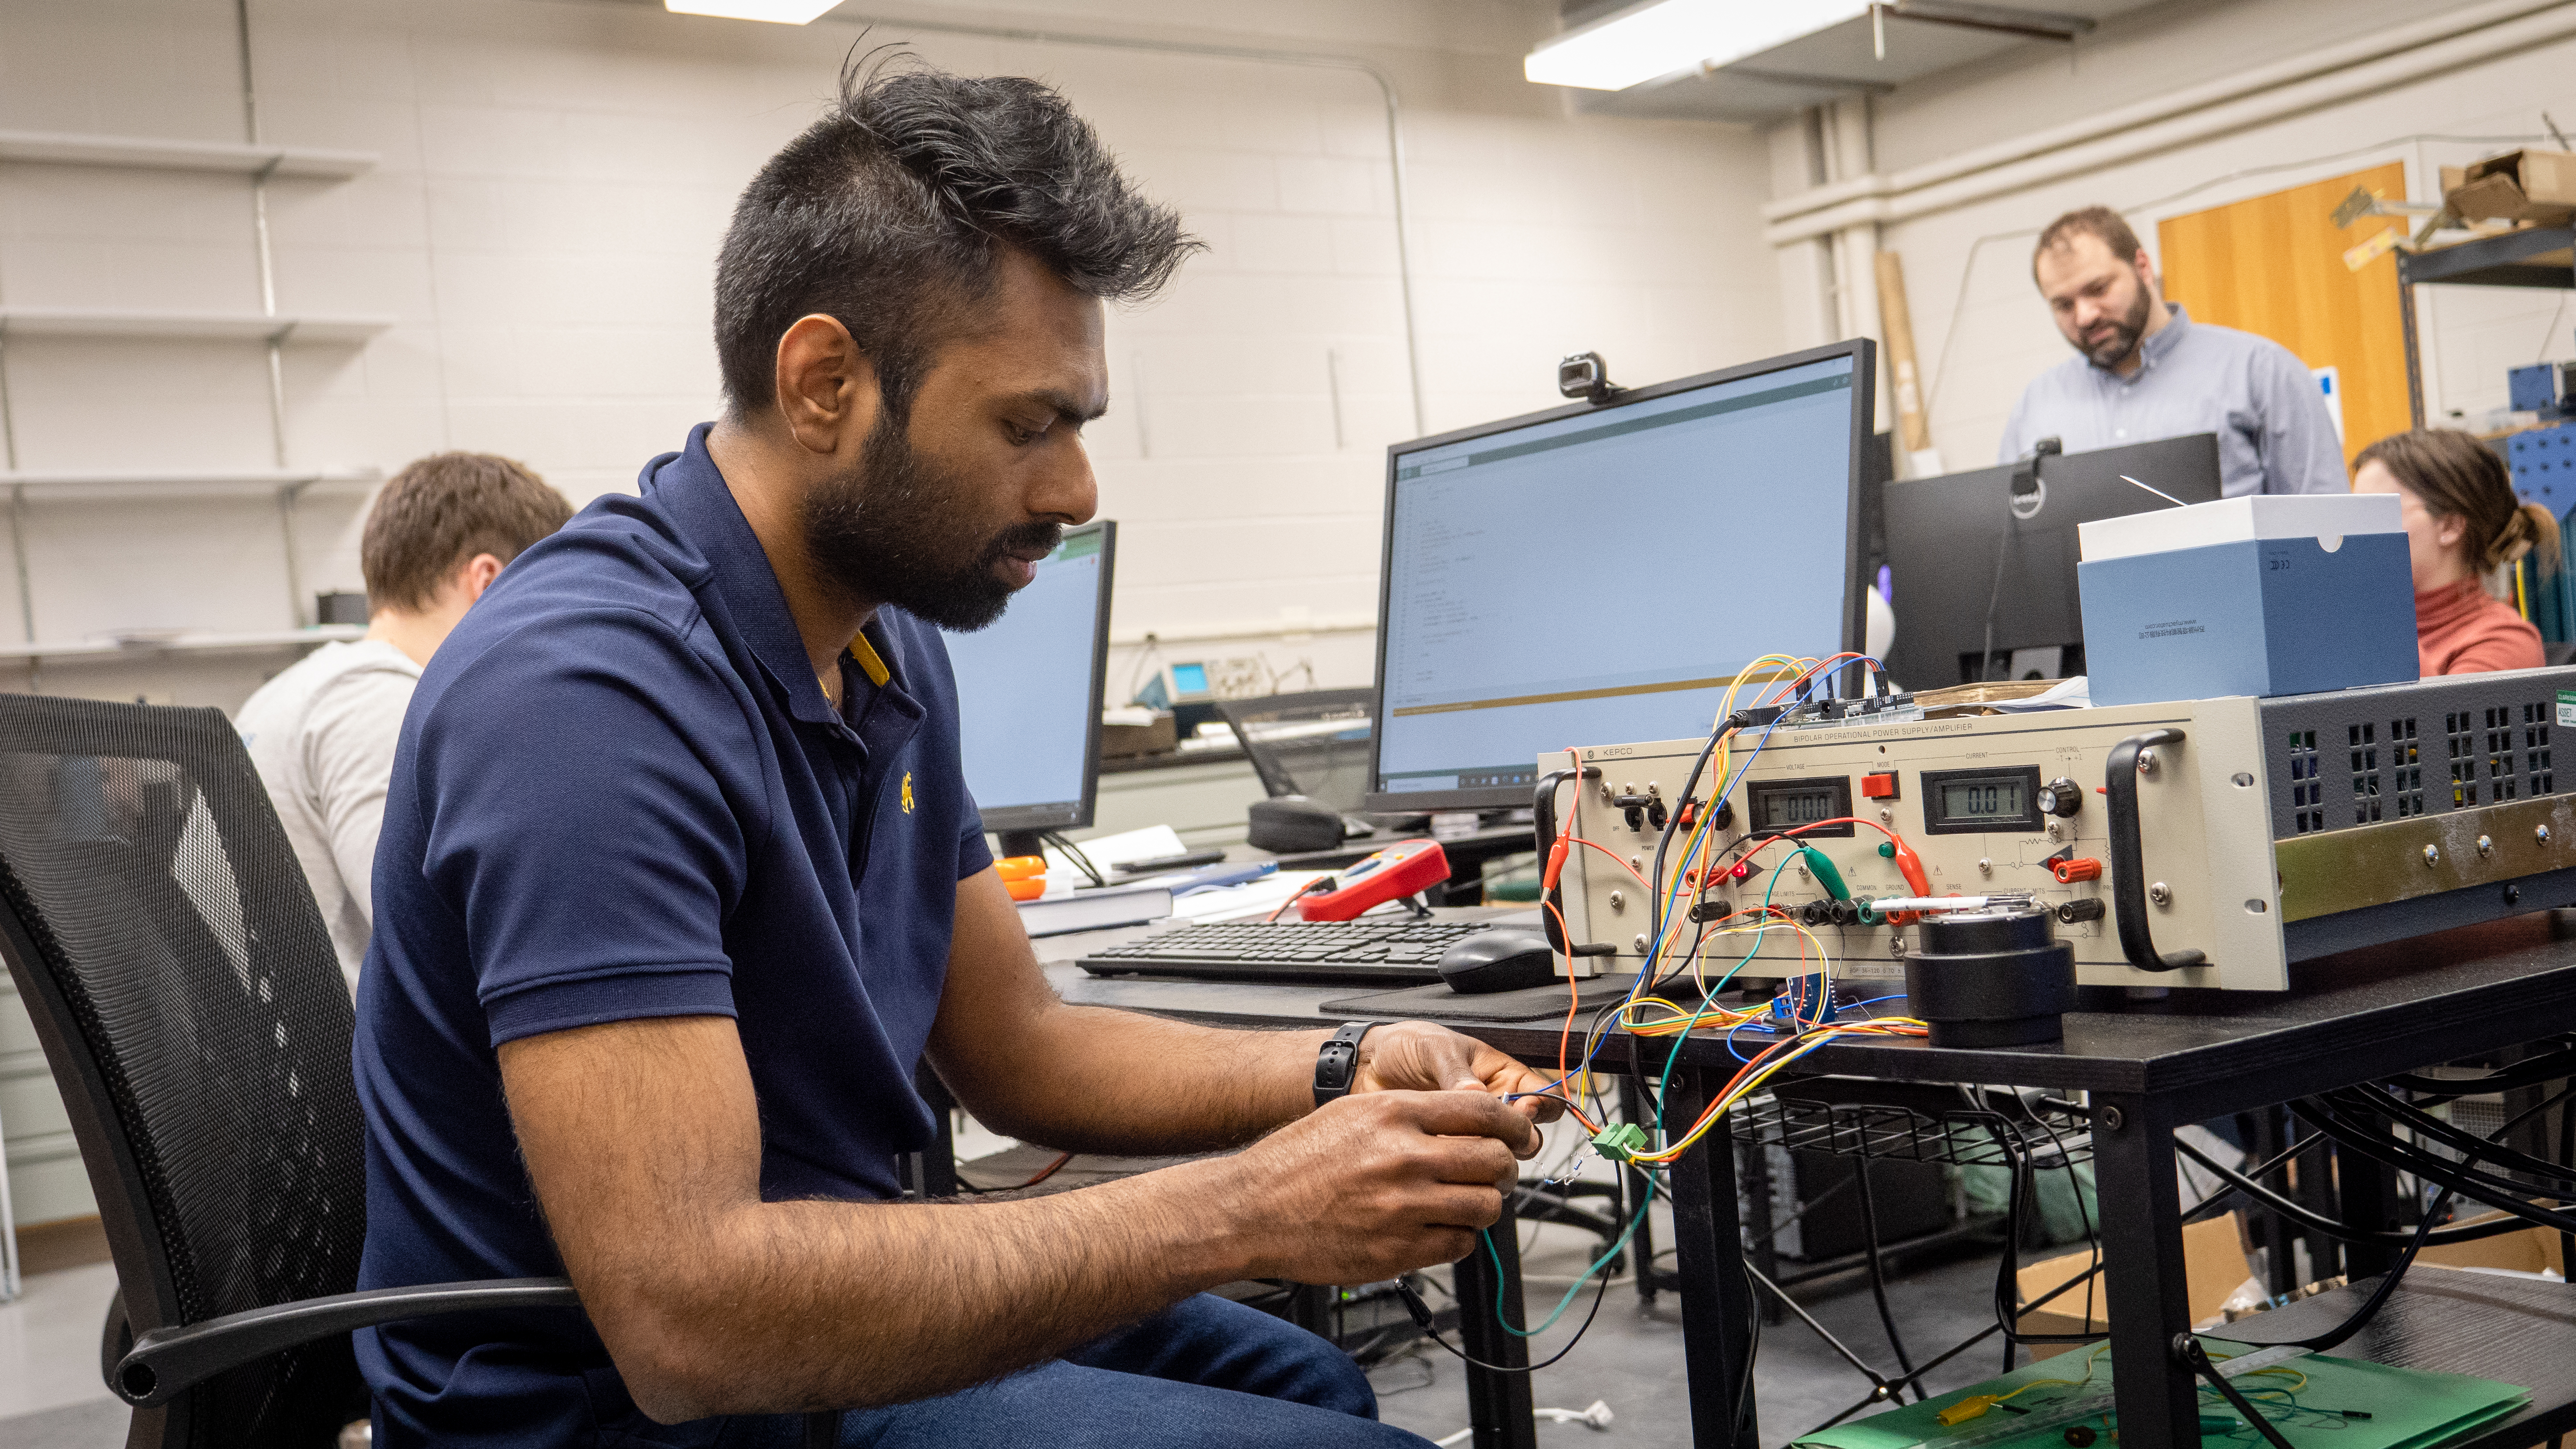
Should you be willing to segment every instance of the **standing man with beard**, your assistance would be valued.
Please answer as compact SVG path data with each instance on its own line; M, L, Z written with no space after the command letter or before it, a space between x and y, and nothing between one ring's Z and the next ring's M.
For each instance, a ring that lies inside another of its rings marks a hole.
M2217 435L2225 495L2348 491L2341 444L2317 382L2303 362L2275 341L2190 319L2182 306L2163 301L2152 262L2123 217L2106 207L2068 212L2042 231L2033 256L2033 275L2061 333L2080 355L2042 374L2026 388L2005 429L1998 460L2008 464L2030 455L2041 438L2058 437L2069 453L2208 432Z
M356 1074L369 1132L364 1287L568 1273L585 1309L424 1319L357 1335L379 1445L797 1445L800 1411L840 1408L844 1445L1421 1446L1377 1421L1366 1379L1330 1344L1203 1290L1248 1276L1363 1283L1466 1255L1536 1141L1544 1076L1425 1022L1346 1032L1227 1032L1066 1005L1049 990L987 852L959 768L955 691L938 630L988 625L1096 496L1080 433L1109 406L1102 303L1150 296L1198 244L1132 188L1091 130L1046 86L899 66L845 79L838 104L764 166L740 201L717 263L715 329L727 411L644 468L640 498L604 498L514 564L431 660L404 725L378 858L376 931L359 991ZM932 1144L936 1122L912 1080L924 1060L983 1122L1055 1148L1124 1153L1240 1152L1059 1196L961 1206L897 1201L896 1157Z

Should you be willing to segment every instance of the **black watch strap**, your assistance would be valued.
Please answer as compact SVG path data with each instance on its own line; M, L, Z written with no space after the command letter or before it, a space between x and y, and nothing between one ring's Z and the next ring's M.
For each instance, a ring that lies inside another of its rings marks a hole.
M1318 1107L1349 1094L1358 1069L1360 1041L1368 1031L1383 1023L1375 1021L1347 1023L1319 1048L1313 1080L1314 1099Z

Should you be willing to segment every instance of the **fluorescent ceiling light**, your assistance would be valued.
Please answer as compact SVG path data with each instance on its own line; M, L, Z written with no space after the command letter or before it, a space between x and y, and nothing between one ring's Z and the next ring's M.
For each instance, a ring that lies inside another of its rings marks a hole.
M710 16L803 25L835 7L841 0L664 0L666 10L672 13Z
M1869 12L1869 0L1659 0L1549 41L1525 57L1525 77L1532 82L1615 91L1699 65L1722 65Z

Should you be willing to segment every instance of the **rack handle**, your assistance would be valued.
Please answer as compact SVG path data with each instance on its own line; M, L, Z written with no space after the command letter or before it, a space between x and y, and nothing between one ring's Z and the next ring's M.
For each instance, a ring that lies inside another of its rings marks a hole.
M2139 755L2146 747L2184 742L2183 731L2162 727L2124 738L2114 746L2107 757L2105 791L2108 799L2113 909L2123 955L2133 966L2146 971L2172 971L2206 964L2205 954L2195 949L2159 954L2152 940L2144 868L2137 784Z

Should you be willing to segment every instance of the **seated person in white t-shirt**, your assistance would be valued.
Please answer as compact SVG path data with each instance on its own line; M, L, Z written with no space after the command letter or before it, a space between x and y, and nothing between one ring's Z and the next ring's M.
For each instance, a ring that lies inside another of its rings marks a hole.
M327 644L264 684L242 707L235 721L315 895L341 967L353 993L371 932L371 872L399 731L422 666L506 564L567 521L571 511L563 497L520 463L487 454L452 452L423 457L404 468L378 494L364 527L360 560L372 613L365 638Z

